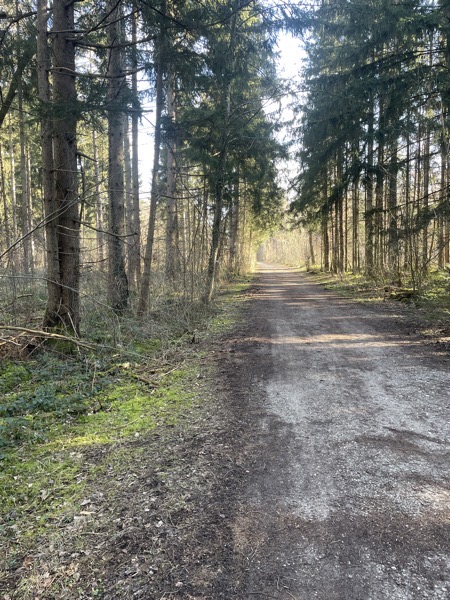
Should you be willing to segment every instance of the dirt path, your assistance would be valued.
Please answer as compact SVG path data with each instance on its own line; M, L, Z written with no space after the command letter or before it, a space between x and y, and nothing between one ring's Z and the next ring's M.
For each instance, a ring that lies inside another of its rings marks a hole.
M242 422L242 449L248 480L239 496L233 523L233 542L236 566L233 598L256 598L342 600L445 600L450 598L450 422L449 359L406 333L392 312L371 309L339 297L290 269L262 264L246 333L232 342L223 370L236 410Z

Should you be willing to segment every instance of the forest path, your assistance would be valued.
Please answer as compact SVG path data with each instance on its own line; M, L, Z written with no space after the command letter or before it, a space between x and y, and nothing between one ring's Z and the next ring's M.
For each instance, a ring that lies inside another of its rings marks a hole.
M448 356L438 354L432 347L408 335L392 311L374 309L337 296L293 269L264 264L259 266L259 278L248 314L249 323L244 334L234 340L223 371L248 441L240 440L249 478L240 493L232 527L234 552L241 580L235 582L238 598L318 600L448 600L450 596L450 384Z

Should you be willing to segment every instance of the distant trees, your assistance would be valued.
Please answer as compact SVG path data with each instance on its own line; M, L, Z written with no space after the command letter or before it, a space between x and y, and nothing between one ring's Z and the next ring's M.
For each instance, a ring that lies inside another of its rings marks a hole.
M308 88L307 98L302 107L299 161L302 169L297 181L298 196L291 208L312 228L321 232L322 267L333 271L364 270L370 274L399 281L406 272L418 285L432 265L442 267L449 259L448 132L449 107L448 44L449 35L448 2L401 2L351 0L318 3L310 19L311 28L306 47L308 57L304 73Z

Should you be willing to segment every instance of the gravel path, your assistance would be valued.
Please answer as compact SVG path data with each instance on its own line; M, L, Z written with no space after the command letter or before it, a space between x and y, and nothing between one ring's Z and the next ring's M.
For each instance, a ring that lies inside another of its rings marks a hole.
M354 303L323 289L305 276L285 267L261 265L259 283L249 311L249 325L244 336L235 339L225 371L243 426L242 453L245 458L249 480L240 494L232 528L239 581L235 581L235 598L268 598L306 600L446 600L450 598L450 422L449 359L406 332L392 310L379 310Z

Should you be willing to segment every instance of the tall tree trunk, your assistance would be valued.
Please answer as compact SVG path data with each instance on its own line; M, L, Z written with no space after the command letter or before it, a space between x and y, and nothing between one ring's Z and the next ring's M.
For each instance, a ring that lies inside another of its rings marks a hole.
M444 140L441 141L441 161L440 184L440 206L442 211L447 198L447 191L446 187L447 183L447 146ZM441 213L438 218L438 268L443 269L445 262L445 236L444 219Z
M26 146L26 163L27 167L26 171L27 179L27 207L26 211L27 227L27 231L32 232L33 230L33 216L32 193L32 177L31 164L30 149L28 143ZM36 258L35 255L35 243L34 236L30 234L29 238L30 242L30 270L32 275L34 275L35 263Z
M9 214L9 210L7 202L6 183L4 164L3 155L3 146L0 141L0 173L1 195L1 200L3 207L4 237L6 246L4 250L5 251L11 247L11 234Z
M311 266L314 266L316 262L313 239L313 234L310 230L308 233L308 245L309 253L311 264Z
M330 263L329 259L330 253L329 245L328 224L328 216L327 211L324 207L322 210L322 229L323 251L323 268L327 273L330 269Z
M337 259L337 268L340 273L343 273L345 269L345 255L346 257L345 246L344 219L344 191L342 187L343 171L343 154L342 149L338 152L337 163L337 183L340 188L336 204L336 229Z
M131 286L134 279L131 257L132 247L131 241L133 236L133 207L132 184L132 165L131 154L130 133L129 120L128 115L123 114L123 121L124 143L124 169L125 191L125 227L124 227L126 234L126 263L128 284Z
M150 206L148 229L139 301L138 310L139 314L145 313L147 309L149 300L150 283L153 252L158 194L159 166L160 162L161 140L161 118L164 101L163 86L163 69L165 58L166 30L166 24L164 20L160 27L159 41L157 50L156 71L156 104L155 121L154 150L152 174ZM163 0L161 4L161 13L165 16L166 8L166 2Z
M130 279L134 284L137 290L140 284L141 271L140 248L141 244L140 227L140 205L139 182L139 106L138 89L137 70L138 64L136 42L137 44L137 22L138 16L136 12L132 19L132 42L133 42L131 54L132 68L131 84L132 90L132 106L133 110L131 119L132 137L131 145L132 149L132 209L131 230L132 236L129 241L130 247L129 256L130 266L129 264Z
M55 0L53 7L53 55L54 59L53 92L54 107L51 111L58 116L51 124L48 110L44 110L44 115L41 128L44 171L44 193L45 199L48 282L49 292L44 324L45 328L61 328L79 335L80 320L79 287L80 269L79 210L76 151L77 99L75 81L75 48L73 40L74 20L74 4L63 0ZM46 41L46 2L39 0L40 22L39 28L38 45L40 49L39 68L39 94L43 108L49 107L49 92L46 68L48 64L48 51ZM53 157L52 163L51 136L52 126L54 134Z
M368 122L368 137L367 160L366 183L365 229L365 267L368 274L372 276L374 265L374 215L373 211L374 183L374 123L373 98L372 95L370 99L371 105Z
M104 269L104 242L105 244L104 233L103 204L100 181L100 175L97 136L94 128L92 132L93 160L94 158L94 176L95 198L95 212L96 232L97 254L97 259L102 270Z
M383 216L384 204L383 200L384 190L384 150L382 141L380 140L378 146L375 191L376 212L374 221L375 223L375 263L378 271L383 268L384 260L384 253L383 242L384 238L383 225Z
M9 116L8 131L8 148L10 160L10 186L11 202L12 224L12 229L13 239L17 240L18 236L17 213L17 205L16 182L15 155L14 151L13 130L11 120L11 116ZM16 261L16 252L13 250L13 257L14 263L17 268Z
M232 74L234 70L235 56L235 44L237 17L237 10L232 15L230 26L230 34L228 50L229 57L228 60L229 64L224 66L229 72L221 96L220 111L223 116L223 120L219 153L216 170L214 190L214 208L210 249L208 263L205 293L203 298L207 303L210 302L213 296L218 266L218 257L220 242L223 205L223 195L224 191L226 163L228 154L229 133L231 110Z
M29 187L28 189L29 180L28 173L25 126L23 104L23 93L21 80L18 84L19 131L20 149L20 170L21 192L21 219L23 243L23 272L27 275L33 272L32 261L31 235L29 225L29 214L28 210L29 200Z
M240 208L240 174L238 168L236 175L236 180L233 192L232 204L231 205L230 228L230 260L229 258L231 272L235 273L239 273L240 269L238 253L239 230Z
M424 152L423 161L423 191L422 210L424 221L422 227L422 268L425 274L428 269L428 251L429 247L428 234L428 220L429 198L430 166L430 124L427 122L425 130Z
M392 274L396 279L400 279L399 268L399 243L397 217L397 182L398 160L398 141L396 138L391 145L391 154L389 166L388 206L388 217L389 221L388 228L388 260L389 268Z
M172 127L167 140L167 177L166 198L167 212L166 239L166 273L169 279L174 280L180 269L177 243L178 237L178 220L176 190L176 159L175 108L174 79L172 71L168 76L167 93L167 117Z
M359 269L359 203L358 188L358 184L356 181L353 186L352 193L352 268L353 272L357 272Z
M108 190L109 212L109 271L108 275L109 301L112 308L117 311L122 311L126 309L128 300L128 282L125 267L123 241L125 232L124 223L125 216L124 197L124 158L123 105L123 89L126 83L123 73L121 44L122 40L120 20L121 14L119 6L115 0L108 0L108 25L109 65L108 69L109 83L108 98L109 102L108 119Z

